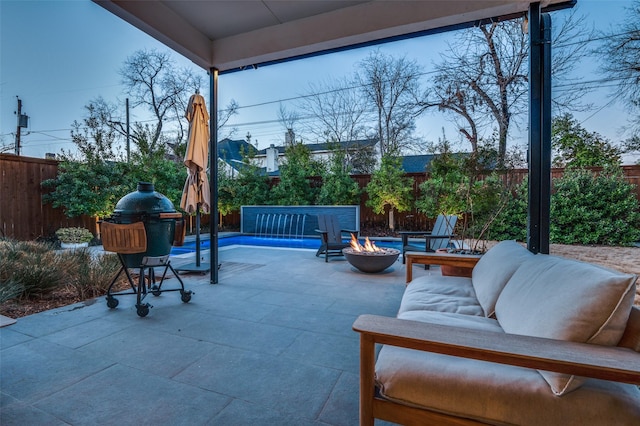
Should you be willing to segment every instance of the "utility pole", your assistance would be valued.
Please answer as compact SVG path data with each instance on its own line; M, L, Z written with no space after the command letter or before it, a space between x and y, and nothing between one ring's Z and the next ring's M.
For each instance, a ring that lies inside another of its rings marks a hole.
M20 98L16 96L18 105L16 114L17 116L17 126L15 140L15 153L18 157L20 155L21 145L21 128L28 128L28 118L29 118L26 114L22 114L22 102Z
M130 99L126 98L126 120L125 124L120 121L113 121L109 120L108 123L121 135L125 132L126 140L126 145L127 163L131 162L130 161L130 115L129 100ZM123 130L123 125L125 127Z
M130 161L130 124L129 103L129 98L126 98L126 143L127 159L127 163L131 162Z

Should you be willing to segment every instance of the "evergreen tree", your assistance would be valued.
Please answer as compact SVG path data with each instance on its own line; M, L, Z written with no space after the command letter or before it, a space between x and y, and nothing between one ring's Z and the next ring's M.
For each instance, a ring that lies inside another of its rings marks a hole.
M346 164L346 155L344 151L337 149L333 151L329 161L329 165L323 176L323 181L318 200L318 204L327 205L344 205L359 204L359 200L360 190L358 184L350 177L348 167Z
M300 142L294 142L285 150L286 163L280 167L280 183L272 189L271 194L274 204L283 205L314 205L320 188L312 185L310 176L317 176L322 174L323 166L321 163L312 159L310 151L305 145Z
M400 157L391 155L384 155L382 159L380 166L373 174L371 180L365 189L369 195L369 200L365 203L373 209L376 214L382 214L388 211L388 225L391 230L395 230L394 211L396 210L400 212L407 211L411 208L412 196L412 180L404 176Z

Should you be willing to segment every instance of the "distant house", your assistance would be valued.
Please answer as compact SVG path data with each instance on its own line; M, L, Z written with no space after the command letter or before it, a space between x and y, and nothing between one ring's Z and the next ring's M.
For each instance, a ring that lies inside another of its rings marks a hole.
M243 166L243 156L252 152L255 154L258 150L252 145L244 140L233 140L226 138L218 142L218 158L224 161L225 166L225 170L229 175L234 176Z
M331 154L337 147L345 150L352 151L375 146L378 140L374 139L364 139L362 140L325 143L320 143L304 144L310 150L312 158L316 160L328 160ZM256 161L263 167L269 175L279 175L279 167L285 154L286 146L276 146L272 144L268 148L258 151L255 157Z
M229 174L234 175L243 165L243 153L254 151L254 163L270 176L279 176L279 165L284 157L286 147L272 144L267 148L259 150L245 140L233 140L226 138L218 143L218 157L224 161ZM324 143L306 144L314 159L328 159L333 149L338 145L344 149L353 150L376 146L377 139L363 139L365 140L348 141L337 143ZM424 155L410 155L402 157L402 167L405 173L425 173L430 162L437 156L431 153Z
M271 176L279 176L279 165L284 157L286 146L276 146L272 144L267 148L258 151L254 146L244 140L233 140L226 138L218 142L218 158L222 159L226 165L226 169L229 174L234 175L243 165L243 153L245 153L253 151L255 164L264 170L265 173ZM328 159L332 151L338 146L344 149L351 150L361 149L365 147L373 147L378 141L374 139L367 139L363 140L349 141L335 143L326 143L304 144L311 152L312 158L325 160Z

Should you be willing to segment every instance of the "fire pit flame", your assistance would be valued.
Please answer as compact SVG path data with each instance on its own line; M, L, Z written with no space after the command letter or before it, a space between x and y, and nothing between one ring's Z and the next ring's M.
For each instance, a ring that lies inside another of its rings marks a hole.
M364 246L361 244L359 242L352 232L350 244L352 249L356 252L383 252L384 250L377 247L374 242L371 242L368 237L365 238L365 242Z

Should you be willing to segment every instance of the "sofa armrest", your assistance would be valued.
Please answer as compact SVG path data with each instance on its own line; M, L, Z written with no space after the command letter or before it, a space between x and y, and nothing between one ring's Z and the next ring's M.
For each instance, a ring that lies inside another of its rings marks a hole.
M353 329L361 334L361 379L373 383L374 349L376 343L498 363L627 383L640 384L640 354L628 348L611 347L510 334L482 331L372 315L362 315L353 323ZM364 378L362 374L371 374L371 378Z
M434 253L412 252L410 251L405 253L406 269L406 283L410 283L412 280L412 268L413 264L438 265L446 265L460 267L473 268L482 257L479 255L458 254L450 253Z

